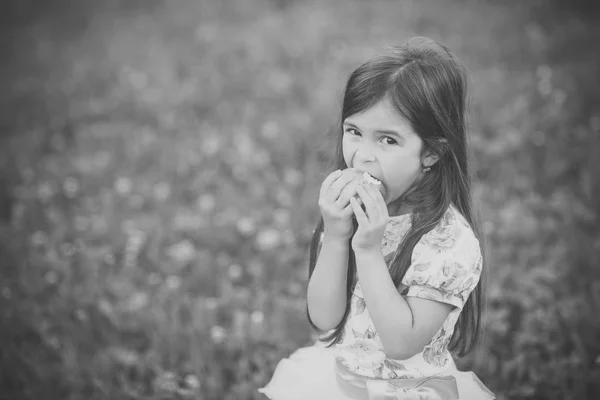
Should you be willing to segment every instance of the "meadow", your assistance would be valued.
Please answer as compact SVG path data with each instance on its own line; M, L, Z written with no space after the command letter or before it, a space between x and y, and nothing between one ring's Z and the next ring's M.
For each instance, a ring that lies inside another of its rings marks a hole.
M595 7L578 12L551 1L446 1L276 0L78 1L58 0L38 8L31 1L13 2L16 18L4 24L0 46L3 95L0 105L0 399L260 399L255 389L267 382L278 360L315 339L306 319L307 248L318 217L317 190L329 167L332 133L338 118L343 86L350 71L363 60L414 35L429 36L451 47L471 72L470 139L473 147L474 195L481 217L489 263L487 333L482 345L458 366L471 369L503 400L593 399L600 395L600 179L600 96L596 88L598 59L594 41L600 30Z

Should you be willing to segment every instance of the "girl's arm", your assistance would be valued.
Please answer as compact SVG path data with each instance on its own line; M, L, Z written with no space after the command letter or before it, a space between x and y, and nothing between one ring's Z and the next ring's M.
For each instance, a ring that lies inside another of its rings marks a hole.
M334 171L322 182L319 198L319 203L324 223L322 245L308 287L307 298L309 315L314 325L325 331L335 328L341 322L346 308L346 289L349 242L353 232L352 209L348 200L356 194L356 189L350 184L356 177L356 171L347 169L343 171Z
M339 324L343 317L346 307L346 287L349 243L348 239L331 238L325 235L315 268L308 285L307 300L310 318L317 327L325 331L333 329Z
M407 359L420 352L440 328L452 309L452 305L420 298L402 296L394 285L381 251L355 251L357 270L358 277L369 312L382 343L385 352L390 358L399 359Z
M380 192L372 187L358 187L357 192L366 208L365 213L354 199L349 200L358 221L358 227L352 239L352 245L355 255L358 278L362 288L364 298L372 320L381 340L385 353L390 357L396 359L407 359L420 352L440 328L452 309L452 305L421 298L402 296L394 284L381 251L382 236L389 219L386 205Z

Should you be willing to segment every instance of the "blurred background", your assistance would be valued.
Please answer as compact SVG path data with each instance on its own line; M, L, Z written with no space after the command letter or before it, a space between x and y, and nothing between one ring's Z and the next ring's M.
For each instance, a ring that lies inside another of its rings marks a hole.
M4 0L0 23L0 399L260 399L254 390L268 381L278 360L314 340L305 317L308 242L318 217L317 190L327 170L328 133L338 120L343 85L350 71L365 59L414 35L426 35L449 46L471 70L471 131L475 171L474 196L480 210L489 256L488 332L481 347L458 365L475 371L500 399L600 399L600 178L599 6L593 1L391 0L121 0Z

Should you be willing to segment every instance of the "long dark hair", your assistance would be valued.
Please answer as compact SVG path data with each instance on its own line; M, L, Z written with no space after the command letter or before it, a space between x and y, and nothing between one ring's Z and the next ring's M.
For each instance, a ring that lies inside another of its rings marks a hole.
M450 205L454 205L466 220L482 244L482 239L472 206L470 175L467 150L467 78L466 69L446 47L430 39L424 38L415 38L384 55L365 62L352 72L347 82L344 95L340 123L336 134L335 169L347 169L342 152L342 123L348 117L366 110L387 97L397 110L411 125L423 142L423 151L434 152L439 158L430 171L410 187L396 202L412 208L412 226L396 252L389 269L394 284L398 288L410 264L413 250L422 236L434 228L440 221ZM469 297L459 317L449 348L460 355L468 353L477 343L481 330L481 314L484 303L485 266L480 281ZM352 291L355 284L356 268L354 254L350 246L347 279L347 301L345 313L340 323L332 332L321 336L320 340L329 342L329 346L339 342L349 313ZM320 248L324 222L321 217L314 231L310 247L309 270L309 280L314 270ZM319 330L309 318L309 322L315 329Z

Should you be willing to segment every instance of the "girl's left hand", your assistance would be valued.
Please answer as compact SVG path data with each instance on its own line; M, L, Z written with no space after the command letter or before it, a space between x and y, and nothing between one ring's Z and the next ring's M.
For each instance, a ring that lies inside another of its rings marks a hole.
M358 185L357 192L365 208L364 212L356 199L351 198L350 203L358 223L358 227L352 239L352 247L354 251L381 251L381 244L384 230L389 220L389 216L386 203L380 191L373 185Z

